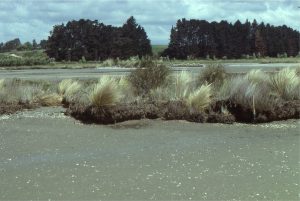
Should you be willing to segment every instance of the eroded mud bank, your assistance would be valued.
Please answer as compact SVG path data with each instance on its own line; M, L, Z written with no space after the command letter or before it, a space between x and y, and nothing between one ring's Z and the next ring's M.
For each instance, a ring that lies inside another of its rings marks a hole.
M171 101L163 103L146 103L140 104L134 103L126 105L120 105L101 107L83 107L76 105L70 105L65 113L85 123L111 124L129 120L148 119L155 119L160 118L164 120L186 120L191 122L206 123L231 123L235 122L254 123L258 123L269 122L277 120L295 119L299 119L300 115L300 101L292 101L279 103L271 110L259 111L258 110L254 116L252 108L244 108L229 101L219 101L212 104L209 108L204 111L199 112L189 108L183 102L177 101ZM222 108L227 108L228 112L224 112Z

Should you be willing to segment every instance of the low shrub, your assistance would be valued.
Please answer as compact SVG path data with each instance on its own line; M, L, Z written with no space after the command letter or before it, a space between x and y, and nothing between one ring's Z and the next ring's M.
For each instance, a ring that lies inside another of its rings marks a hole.
M140 68L139 68L134 71L129 75L129 79L136 94L141 95L145 95L149 93L151 89L154 89L164 85L166 83L166 79L167 77L170 73L170 69L166 66L162 64L155 61L149 60L143 60L140 65Z
M226 77L226 71L223 65L219 64L209 64L202 70L198 77L198 83L199 85L204 84L206 83L215 85L216 86L220 86L223 82Z
M41 65L45 65L50 63L50 59L45 55L32 56L28 57L16 57L8 55L5 55L0 57L0 66L4 67L9 66L28 66Z

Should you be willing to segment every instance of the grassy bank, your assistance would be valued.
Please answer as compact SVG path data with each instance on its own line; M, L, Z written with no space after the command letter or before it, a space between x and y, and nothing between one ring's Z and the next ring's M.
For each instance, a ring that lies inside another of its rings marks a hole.
M43 50L37 50L33 51L16 51L4 53L0 53L0 69L12 69L16 70L21 69L33 69L68 68L84 68L107 67L115 66L120 67L139 67L142 60L137 57L132 57L126 60L112 59L108 59L104 61L89 61L71 62L65 61L57 62L50 58L45 54ZM157 56L166 46L161 45L153 46L154 57L164 64L168 66L198 66L202 64L229 63L258 63L262 64L271 63L300 63L300 57L282 58L270 58L236 59L214 59L216 60L208 59L180 60L176 60L165 58L160 58Z
M286 68L274 73L266 73L260 70L253 70L244 75L236 75L228 74L222 65L209 65L198 75L193 75L186 72L177 75L171 74L169 68L162 63L150 60L140 64L144 68L139 68L128 76L118 77L102 76L97 80L73 80L69 79L58 82L9 80L0 80L0 114L11 113L26 108L63 105L68 108L66 113L84 122L93 122L103 124L107 124L136 119L148 118L152 119L159 118L167 120L174 119L180 119L195 122L220 122L224 123L241 122L256 123L300 117L300 69L292 69Z

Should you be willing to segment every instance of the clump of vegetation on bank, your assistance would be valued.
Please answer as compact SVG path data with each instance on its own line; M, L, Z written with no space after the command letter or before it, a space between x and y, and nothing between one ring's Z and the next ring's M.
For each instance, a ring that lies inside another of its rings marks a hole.
M129 81L131 82L134 92L139 95L145 95L149 93L151 89L154 89L166 84L166 79L170 73L170 69L166 66L163 64L156 61L153 61L149 59L145 59L147 60L142 60L139 68L138 68L129 75Z
M108 76L102 76L104 77L100 78L97 84L95 84L89 96L89 100L90 100L92 106L98 107L115 105L115 104L119 102L120 98L117 80L112 78Z
M299 118L300 110L300 104L299 97L290 94L295 94L295 83L299 82L300 76L294 77L294 71L290 72L290 68L273 74L268 74L260 70L253 70L244 75L234 76L226 76L227 74L223 69L220 74L216 73L214 78L210 77L201 85L199 79L200 75L194 78L186 72L175 75L166 74L160 81L164 80L159 84L151 84L156 82L156 74L146 73L147 64L143 71L136 71L131 74L126 82L130 84L127 90L131 90L135 92L131 102L113 101L108 101L115 104L90 104L86 107L78 109L75 104L70 106L67 113L78 119L100 123L112 123L131 119L150 118L175 119L183 119L196 122L222 122L231 123L235 121L244 122L266 122L276 120L291 118ZM290 82L284 82L285 88L294 90L287 90L290 95L283 94L275 88L272 79L282 80L283 74L289 77ZM136 76L135 78L144 77L136 82L132 82L131 76ZM104 96L110 98L112 90L108 90L111 92ZM143 91L137 91L137 86L146 86L139 89ZM114 88L120 88L118 81ZM160 76L160 70L150 72L155 72ZM212 85L218 83L219 88ZM282 73L289 70L289 73ZM288 99L285 97L294 97ZM123 90L120 90L121 95ZM142 98L139 97L142 93Z
M52 106L61 105L62 98L58 94L54 93L54 89L50 86L54 83L49 83L45 81L25 81L18 79L5 79L0 81L0 114L8 113L12 113L24 109L29 108L33 108L41 106Z
M38 82L32 81L22 81L17 79L9 80L0 80L0 113L10 112L8 105L18 109L45 106L52 106L63 105L68 108L67 113L74 117L83 121L108 124L128 120L145 118L179 119L195 122L216 122L231 123L235 121L254 123L300 117L300 97L299 93L300 83L300 78L295 69L286 68L274 73L266 73L260 70L252 70L244 75L228 75L223 69L220 74L211 71L212 67L203 71L203 75L194 76L187 72L176 74L170 74L167 67L158 62L145 61L142 66L128 76L101 76L99 80L88 81L67 79L58 83L54 82L50 83L43 81ZM213 73L216 77L206 76L207 70ZM199 77L206 78L204 82L199 82ZM213 67L218 72L218 68Z
M4 53L0 53L0 66L5 66L9 67L14 66L28 66L45 65L50 64L51 60L46 54L41 51L27 51L23 52L14 52Z

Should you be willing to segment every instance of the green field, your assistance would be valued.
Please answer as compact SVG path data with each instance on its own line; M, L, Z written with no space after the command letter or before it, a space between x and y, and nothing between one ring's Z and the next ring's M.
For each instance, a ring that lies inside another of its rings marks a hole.
M165 50L168 46L169 45L152 45L152 49L153 55L160 55L158 54Z

